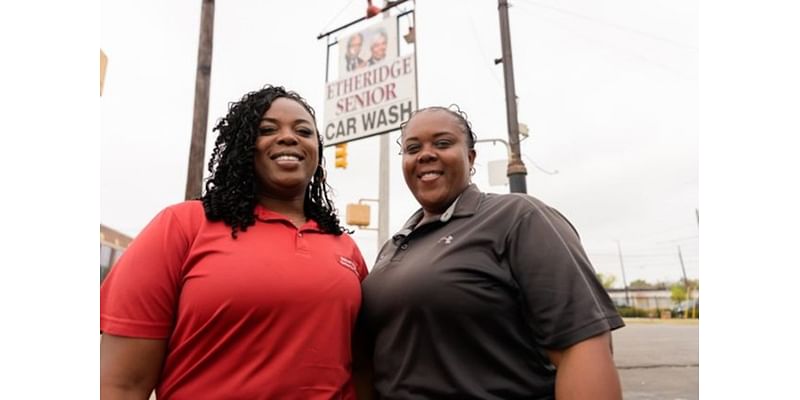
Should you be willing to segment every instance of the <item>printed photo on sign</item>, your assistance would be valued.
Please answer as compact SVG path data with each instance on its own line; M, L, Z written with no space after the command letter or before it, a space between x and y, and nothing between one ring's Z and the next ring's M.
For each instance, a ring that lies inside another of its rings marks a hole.
M339 70L339 74L340 78L352 74L365 68L383 63L393 56L397 54L396 41L390 39L390 35L394 37L394 32L389 32L386 28L393 28L382 23L364 30L353 33L340 39L339 46L340 61Z
M344 35L339 38L339 50L338 79L326 83L325 92L325 109L322 129L326 146L399 129L401 123L408 119L416 106L416 74L414 52L398 56L397 19L387 18L366 29Z

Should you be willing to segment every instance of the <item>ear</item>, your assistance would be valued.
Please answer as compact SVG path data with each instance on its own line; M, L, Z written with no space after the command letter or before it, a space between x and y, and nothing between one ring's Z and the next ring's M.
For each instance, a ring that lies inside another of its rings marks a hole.
M476 151L473 149L469 149L468 152L468 158L470 167L472 167L476 156Z

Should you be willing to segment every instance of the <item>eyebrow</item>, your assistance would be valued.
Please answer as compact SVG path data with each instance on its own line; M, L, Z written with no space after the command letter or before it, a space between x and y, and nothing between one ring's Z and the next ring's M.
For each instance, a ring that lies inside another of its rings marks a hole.
M305 123L312 124L313 126L313 122L309 120L303 118L299 118L295 120L294 119L293 124ZM261 122L264 122L279 123L280 121L274 118L273 118L266 117L261 119Z
M437 132L433 134L433 137L436 138L446 135L456 135L455 133L447 131L440 131L442 132ZM406 141L407 140L414 140L418 141L420 140L416 137L407 137Z

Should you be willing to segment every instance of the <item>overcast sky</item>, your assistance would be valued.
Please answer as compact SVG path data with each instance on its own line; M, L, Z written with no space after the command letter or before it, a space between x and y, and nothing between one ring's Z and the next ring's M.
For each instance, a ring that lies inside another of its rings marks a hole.
M686 0L591 0L533 1L513 0L509 10L519 118L532 132L520 145L528 172L527 191L563 212L576 227L598 272L615 275L619 287L622 279L617 243L621 244L627 280L674 281L681 278L680 245L688 278L698 278L698 205L697 2ZM102 0L101 47L110 58L101 106L101 222L134 237L160 209L183 200L191 126L201 2L146 0L127 2ZM321 2L241 0L216 3L209 128L226 113L228 103L268 83L286 86L307 98L322 120L325 73L325 42L316 35L364 15L365 0L332 0ZM419 106L459 104L468 114L479 139L507 138L502 67L492 61L501 55L497 1L419 0L416 5ZM333 169L333 149L324 150L334 199L343 219L345 206L362 198L377 198L377 137L350 143L348 169ZM390 233L397 230L418 206L403 183L395 131L392 135ZM489 186L488 161L505 159L505 147L479 143L474 180L483 191L508 192L508 186ZM377 249L376 231L357 231L354 235L370 267ZM207 152L211 152L214 135L209 131Z

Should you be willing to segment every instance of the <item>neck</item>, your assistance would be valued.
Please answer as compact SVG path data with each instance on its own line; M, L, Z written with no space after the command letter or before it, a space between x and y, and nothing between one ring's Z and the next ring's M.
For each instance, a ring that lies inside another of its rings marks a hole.
M297 226L299 226L306 222L306 217L304 211L304 196L288 199L271 197L267 195L261 195L259 198L259 203L264 207L272 211L280 213L287 217Z
M434 213L430 213L426 211L423 210L423 216L415 226L418 227L433 221L439 219L441 214Z

